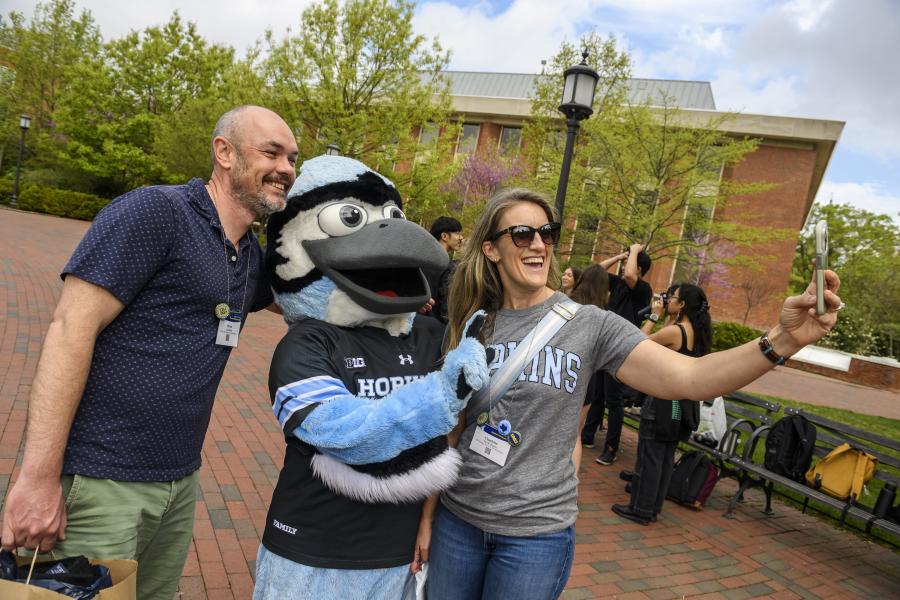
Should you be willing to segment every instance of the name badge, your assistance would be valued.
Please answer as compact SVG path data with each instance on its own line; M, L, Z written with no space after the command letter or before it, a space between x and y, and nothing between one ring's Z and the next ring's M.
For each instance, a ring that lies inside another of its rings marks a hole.
M232 313L228 318L220 319L216 339L216 344L222 346L237 347L240 333L241 318L238 314Z
M469 449L484 457L500 466L504 466L510 450L510 443L504 440L486 433L483 427L476 427L475 433L470 444Z

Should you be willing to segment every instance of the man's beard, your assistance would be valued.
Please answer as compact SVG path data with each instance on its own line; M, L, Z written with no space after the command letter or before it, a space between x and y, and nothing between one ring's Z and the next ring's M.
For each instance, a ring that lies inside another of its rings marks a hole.
M230 185L233 195L241 205L249 209L259 220L283 209L283 200L276 205L267 198L264 188L266 177L260 185L255 185L252 179L245 183L244 178L247 171L242 157L239 152L234 170L230 173ZM287 182L284 189L287 189Z

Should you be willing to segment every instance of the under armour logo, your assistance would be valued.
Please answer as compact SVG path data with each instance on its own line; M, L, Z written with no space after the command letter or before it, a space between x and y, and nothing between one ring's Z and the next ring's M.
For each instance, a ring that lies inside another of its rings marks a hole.
M398 355L398 357L400 361L400 365L414 364L412 355L404 355L400 354L402 355Z

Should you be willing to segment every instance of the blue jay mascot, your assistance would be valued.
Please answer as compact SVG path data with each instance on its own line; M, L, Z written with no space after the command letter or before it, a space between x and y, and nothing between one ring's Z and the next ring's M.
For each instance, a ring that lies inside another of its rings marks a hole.
M399 193L391 182L359 162L345 157L321 156L304 162L282 212L270 216L267 233L267 265L276 299L290 328L274 352L269 380L273 410L287 441L284 465L275 488L258 557L255 599L399 599L409 574L424 499L453 485L461 459L456 450L448 447L446 439L472 391L487 383L486 351L476 338L484 313L476 315L467 327L467 338L441 361L442 326L437 320L415 316L431 295L423 270L442 270L449 257L426 230L404 219Z

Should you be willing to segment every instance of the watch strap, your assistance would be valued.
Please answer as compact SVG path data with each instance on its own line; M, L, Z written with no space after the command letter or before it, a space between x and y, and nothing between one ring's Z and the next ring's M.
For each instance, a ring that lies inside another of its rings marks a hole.
M758 343L761 351L766 358L776 366L782 365L787 360L776 352L768 336L768 330L760 338Z

